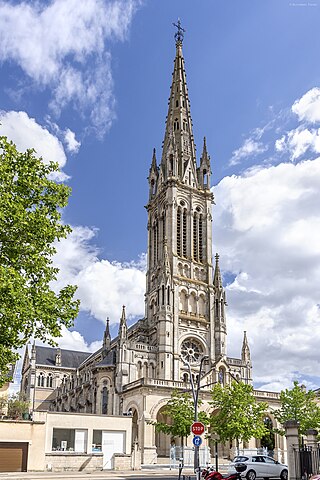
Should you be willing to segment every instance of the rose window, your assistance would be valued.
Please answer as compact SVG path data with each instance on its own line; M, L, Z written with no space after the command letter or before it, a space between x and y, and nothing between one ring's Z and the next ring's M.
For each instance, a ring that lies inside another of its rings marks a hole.
M203 355L203 349L201 345L197 340L191 339L187 339L182 342L181 349L181 355L184 360L190 363L196 363L200 362L201 358Z

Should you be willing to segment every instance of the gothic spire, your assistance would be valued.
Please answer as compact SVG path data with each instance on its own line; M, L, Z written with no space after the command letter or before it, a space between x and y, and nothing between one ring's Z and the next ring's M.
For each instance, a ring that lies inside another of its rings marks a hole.
M222 280L221 275L219 263L219 257L218 253L216 253L215 258L216 263L215 264L214 279L213 281L214 285L217 289L218 290L222 290L223 288Z
M125 339L127 338L127 326L126 319L125 306L122 307L122 312L120 320L119 328L119 332L118 334L120 338Z
M210 156L208 155L206 141L206 137L204 137L202 154L200 160L200 166L198 169L198 179L200 186L204 189L210 189L210 177L211 171L210 160Z
M241 356L243 361L246 363L250 362L250 358L251 358L250 354L250 350L248 341L246 333L246 331L244 331L244 335L242 347L242 354Z
M174 70L172 76L172 80L167 119L166 124L161 164L164 180L172 175L179 177L180 180L189 185L196 188L198 187L198 182L196 170L196 157L194 140L192 128L192 123L184 63L182 50L183 30L178 20L177 28L178 30L175 36L176 42L176 54L174 62ZM171 146L175 143L175 149Z
M105 351L105 352L110 348L111 340L110 330L109 321L109 317L107 317L106 322L106 326L104 334L103 343L103 351Z

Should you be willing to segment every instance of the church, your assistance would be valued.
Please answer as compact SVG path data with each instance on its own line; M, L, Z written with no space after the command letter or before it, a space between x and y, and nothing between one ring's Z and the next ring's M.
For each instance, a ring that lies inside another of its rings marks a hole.
M233 379L252 384L252 367L246 331L239 349L239 359L227 355L227 338L226 296L221 277L218 253L213 258L212 245L212 208L214 198L210 188L211 168L210 158L204 138L201 156L197 160L193 131L190 105L182 47L184 34L179 22L175 40L176 50L162 152L159 160L154 149L148 178L150 194L147 203L148 260L146 277L145 316L130 327L127 326L125 306L119 306L119 328L117 337L112 339L107 321L101 348L94 353L82 352L33 345L30 352L26 351L22 372L21 390L28 395L31 410L44 410L111 415L132 415L132 440L141 448L141 459L144 464L156 463L157 457L168 456L171 438L155 432L152 421L164 421L163 409L174 390L183 391L190 387L190 373L196 381L202 364L201 393L205 408L209 409L210 391L214 383L229 384ZM264 401L268 392L256 392Z

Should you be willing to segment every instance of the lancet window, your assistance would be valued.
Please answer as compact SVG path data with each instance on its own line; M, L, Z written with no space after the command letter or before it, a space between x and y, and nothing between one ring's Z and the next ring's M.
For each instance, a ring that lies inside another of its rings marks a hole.
M187 213L186 208L182 210L179 206L178 208L177 215L177 252L178 256L188 257L187 256Z
M202 214L197 214L199 213L195 212L193 218L193 257L195 261L202 263L203 261L203 218Z

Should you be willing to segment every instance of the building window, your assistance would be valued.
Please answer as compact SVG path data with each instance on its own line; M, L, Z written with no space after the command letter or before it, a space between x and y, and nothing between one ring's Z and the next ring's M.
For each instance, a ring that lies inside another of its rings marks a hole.
M52 451L67 451L81 453L86 453L87 449L87 430L81 429L71 429L53 428L52 447Z
M198 237L197 232L198 228L198 218L196 212L193 217L193 257L195 261L198 261Z
M38 377L38 386L40 387L44 387L45 383L45 376L43 372L40 372L39 376Z
M182 252L184 257L187 257L187 214L186 210L184 210L183 215L183 240L182 245L183 243L183 252Z
M178 208L177 215L177 255L180 256L181 256L181 210L182 209Z
M101 452L102 450L102 430L93 430L93 437L92 452Z
M199 262L202 263L203 261L203 224L202 215L200 215L199 218Z
M108 391L107 387L104 387L102 390L102 414L106 415L108 412Z
M46 386L50 388L54 387L53 386L53 377L51 373L49 373L46 380Z

